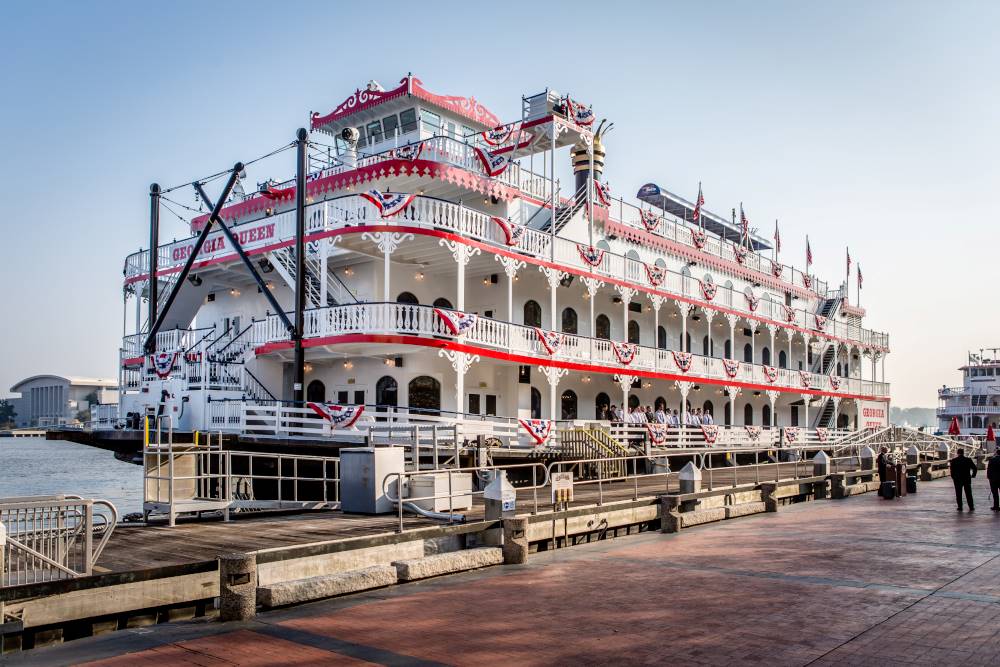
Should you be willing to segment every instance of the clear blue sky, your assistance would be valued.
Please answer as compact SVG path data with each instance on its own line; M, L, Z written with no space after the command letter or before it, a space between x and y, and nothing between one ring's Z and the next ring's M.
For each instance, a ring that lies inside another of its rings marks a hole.
M801 265L806 232L812 240L819 275L836 283L843 273L845 243L864 268L869 327L890 331L893 349L888 366L895 406L934 405L936 386L960 382L955 371L967 349L1000 344L995 288L998 215L990 200L1000 178L998 3L978 2L516 3L69 3L9 3L0 30L3 102L0 108L3 325L0 329L0 394L25 375L43 372L113 376L121 327L122 257L145 243L150 181L173 185L250 158L291 139L311 109L326 112L371 77L389 85L411 70L434 92L476 96L505 119L517 116L519 96L549 87L571 92L617 123L609 139L607 176L618 192L632 192L649 179L692 198L701 179L709 207L722 213L743 200L754 223L766 231L780 217L787 258ZM291 156L271 173L251 173L251 179L292 174ZM180 224L167 224L166 236L182 235Z

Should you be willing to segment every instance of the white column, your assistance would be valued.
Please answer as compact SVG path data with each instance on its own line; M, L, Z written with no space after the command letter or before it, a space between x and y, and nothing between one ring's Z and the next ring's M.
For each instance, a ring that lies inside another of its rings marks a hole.
M414 239L414 234L402 234L395 232L364 232L361 239L373 242L383 254L384 258L383 295L383 301L387 303L391 301L390 290L390 277L391 255L403 241Z
M778 398L779 392L775 390L770 390L766 392L766 393L770 402L771 410L771 426L777 426L778 422L776 412L776 399Z
M735 338L735 324L740 319L738 315L726 313L725 316L729 324L730 333L729 337L730 345L730 352L729 359L733 360L737 358L735 347L736 343Z
M588 296L589 306L589 312L590 322L588 330L591 338L594 338L596 333L595 320L595 313L594 304L596 295L598 291L604 284L604 282L594 277L584 276L579 279L586 288Z
M507 277L507 321L512 324L514 320L513 309L513 286L517 272L521 268L525 267L525 262L520 260L500 255L494 255L495 260L500 262L504 268L504 272Z
M686 352L690 352L690 347L687 342L687 319L689 314L694 307L692 305L685 302L677 302L677 306L681 316L682 331L681 332L681 351Z
M557 387L561 378L568 373L568 369L551 366L539 366L539 371L545 375L550 387L550 419L556 420L561 418L561 414L556 412L557 404Z
M618 292L622 301L623 307L623 333L622 340L627 342L628 338L629 309L628 308L629 304L636 293L636 289L620 285L616 285L616 289Z
M456 308L461 311L465 311L465 267L474 256L481 254L480 248L474 248L459 242L446 239L439 239L439 245L447 248L451 251L453 258L457 265L457 284L456 295L457 303Z
M628 395L632 384L635 380L636 376L621 374L614 375L614 380L619 384L622 394L622 410L623 416L627 414L628 404Z
M437 356L447 358L456 374L455 396L456 400L456 412L462 414L465 412L464 396L464 379L465 375L473 363L477 363L480 359L479 355L472 355L464 352L460 352L444 349L440 349Z
M543 266L540 266L539 269L547 279L550 291L550 318L551 324L549 328L554 331L560 331L561 329L557 322L557 300L556 291L561 281L567 274L557 269Z
M804 404L804 419L803 426L808 429L810 425L809 418L809 404L811 399L811 395L807 394L801 394Z
M706 308L702 308L705 315L707 329L708 341L709 343L707 356L714 357L714 340L712 332L712 324L716 311Z
M679 419L682 427L686 427L685 420L687 405L687 398L690 391L694 384L694 382L688 381L675 381L675 385L679 390L681 394L681 398L679 414Z

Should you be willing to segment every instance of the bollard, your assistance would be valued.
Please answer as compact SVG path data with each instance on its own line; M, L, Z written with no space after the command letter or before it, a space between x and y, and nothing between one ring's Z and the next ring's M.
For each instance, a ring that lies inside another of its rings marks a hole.
M220 592L220 620L225 621L247 620L256 616L257 568L255 553L233 553L219 556Z
M859 467L861 471L870 471L874 470L876 457L875 453L869 446L864 446L859 451ZM864 482L869 482L873 480L873 475L864 475L858 479Z
M915 465L919 464L920 452L916 445L912 445L907 449L906 453L907 465Z
M932 467L932 463L928 461L920 463L920 470L919 477L920 481L932 481L933 477L931 473Z
M984 451L978 451L975 456L976 465L978 470L986 470L986 459Z
M937 451L939 460L946 460L950 459L950 446L946 443L942 442L939 443Z
M700 493L702 476L701 470L694 465L693 462L688 462L681 470L678 476L680 487L680 494Z
M528 523L527 518L509 518L503 520L503 555L505 564L523 564L527 562L529 549L527 534Z
M830 458L825 452L820 451L813 457L813 476L828 476L830 473Z

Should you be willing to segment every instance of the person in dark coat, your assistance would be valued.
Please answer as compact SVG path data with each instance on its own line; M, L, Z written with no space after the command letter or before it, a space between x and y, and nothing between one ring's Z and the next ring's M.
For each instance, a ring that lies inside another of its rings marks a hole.
M888 447L882 446L876 461L879 478L880 482L886 482Z
M990 459L987 466L986 473L990 486L991 493L993 498L993 504L991 509L994 511L1000 511L1000 449L998 449Z
M964 455L964 449L958 448L956 457L950 461L950 473L955 489L957 505L959 511L963 511L962 495L963 489L969 507L969 511L974 511L974 506L971 481L977 474L977 468L975 463L969 458Z

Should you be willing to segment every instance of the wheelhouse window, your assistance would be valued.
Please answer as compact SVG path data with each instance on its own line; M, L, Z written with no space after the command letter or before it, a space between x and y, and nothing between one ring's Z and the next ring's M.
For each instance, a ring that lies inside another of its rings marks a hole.
M432 134L438 134L441 128L441 116L435 113L425 109L420 110L421 125L423 130Z
M542 327L542 314L540 305L535 300L529 300L524 304L523 311L523 321L526 326Z
M368 137L368 142L371 144L381 143L383 136L382 127L380 121L376 120L367 124L366 129L366 133Z
M399 120L395 114L382 119L382 122L384 135L388 140L394 138L399 128Z
M411 108L400 112L399 117L402 133L408 133L417 130L416 110Z

